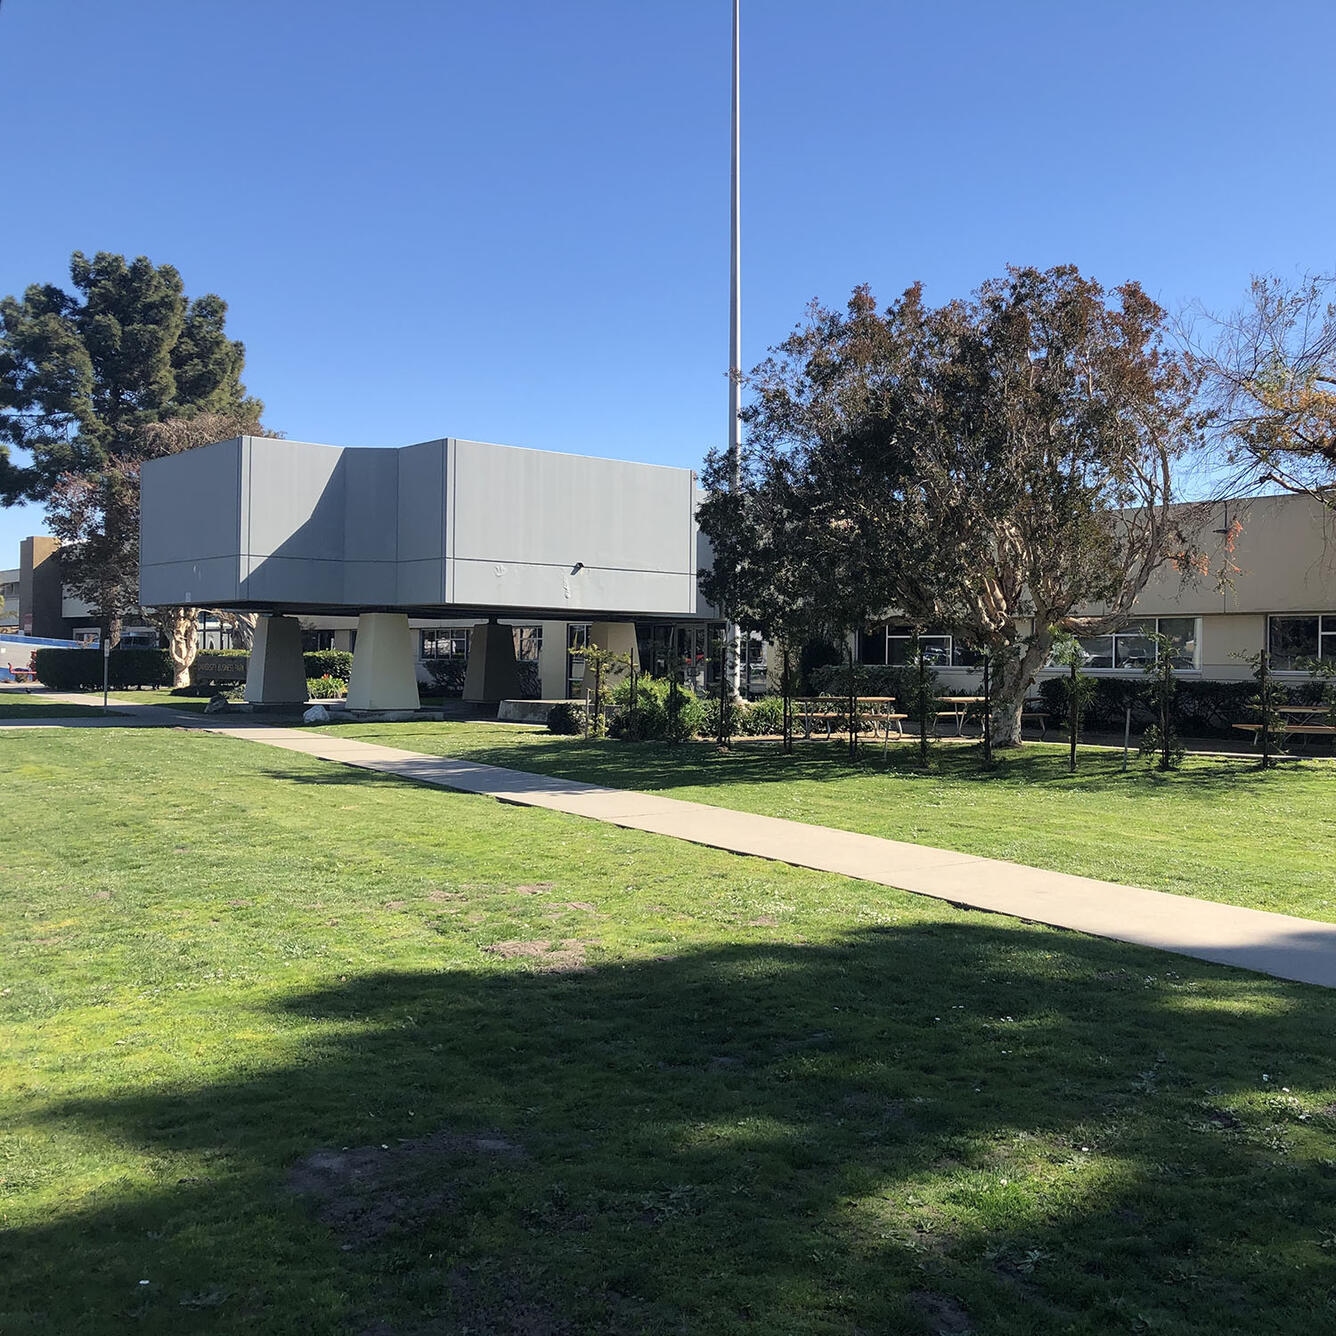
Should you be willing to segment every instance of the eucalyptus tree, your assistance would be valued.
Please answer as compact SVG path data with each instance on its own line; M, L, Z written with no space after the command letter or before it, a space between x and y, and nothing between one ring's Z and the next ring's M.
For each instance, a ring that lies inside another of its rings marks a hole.
M1254 276L1246 303L1224 315L1197 312L1184 322L1182 335L1190 357L1202 377L1204 398L1210 410L1211 460L1233 491L1250 493L1266 482L1291 493L1307 493L1336 508L1336 275L1307 275L1294 282L1274 276Z
M860 599L876 610L901 613L917 625L947 628L992 654L996 702L990 726L997 744L1018 744L1024 695L1048 657L1055 633L1097 634L1124 621L1148 578L1166 562L1188 563L1199 516L1175 502L1174 466L1198 441L1193 374L1164 338L1165 312L1131 282L1108 293L1069 265L1044 271L1015 267L968 298L930 309L916 285L882 310L866 288L857 288L843 313L812 306L807 318L754 374L751 447L792 460L820 522L808 526L811 560L844 580L851 614Z

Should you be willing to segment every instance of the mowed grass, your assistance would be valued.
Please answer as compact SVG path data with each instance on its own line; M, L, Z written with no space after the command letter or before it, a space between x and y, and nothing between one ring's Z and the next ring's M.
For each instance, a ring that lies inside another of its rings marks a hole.
M1015 751L999 752L992 771L982 769L977 744L938 742L926 772L918 767L916 742L893 743L884 761L880 745L865 745L858 761L850 764L843 741L799 743L787 758L775 742L743 742L725 755L708 743L672 745L595 742L553 736L541 728L489 723L332 724L340 736L665 795L981 855L1128 884L1336 922L1336 761L1290 761L1264 774L1254 758L1190 758L1179 771L1162 774L1134 759L1124 774L1121 751L1082 749L1077 774L1068 774L1066 746L1028 743Z
M15 1333L749 1333L1312 1333L1336 1324L1336 995L557 814L448 793L203 733L102 729L4 738L0 1011L0 1332Z

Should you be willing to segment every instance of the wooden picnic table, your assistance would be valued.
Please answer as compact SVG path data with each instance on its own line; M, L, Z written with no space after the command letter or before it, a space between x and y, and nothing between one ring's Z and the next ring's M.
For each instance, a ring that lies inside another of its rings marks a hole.
M849 701L848 697L822 696L820 697L794 698L792 704L805 737L810 738L816 725L824 726L827 738L833 737L833 727L836 723L847 726L849 719ZM892 726L898 736L903 736L901 724L908 716L894 711L895 698L887 696L855 696L854 701L855 729L860 732L868 725L874 736L881 735L887 742Z
M1274 745L1282 750L1294 736L1301 739L1301 745L1314 737L1330 737L1336 750L1336 726L1330 722L1317 723L1307 722L1317 717L1329 720L1331 712L1328 706L1278 706L1275 713L1294 717L1284 719L1279 726L1273 730ZM1243 723L1236 722L1231 725L1232 729L1252 733L1254 747L1260 747L1262 724L1253 722Z
M984 696L942 696L937 698L939 704L947 705L952 708L934 711L933 731L935 735L939 723L944 719L954 720L956 735L961 737L971 707L982 706L985 702Z

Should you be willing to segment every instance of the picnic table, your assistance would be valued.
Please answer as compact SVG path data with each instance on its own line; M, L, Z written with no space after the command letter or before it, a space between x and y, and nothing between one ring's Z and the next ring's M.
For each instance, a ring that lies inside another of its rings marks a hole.
M932 731L935 736L939 724L944 720L954 721L956 735L961 736L971 708L981 706L986 702L983 696L943 696L938 698L938 705L945 705L950 708L935 711L932 727Z
M1281 724L1273 730L1274 743L1279 748L1285 748L1292 738L1299 737L1301 746L1313 737L1327 737L1332 739L1336 749L1336 725L1330 722L1333 712L1329 705L1283 705L1275 707L1275 712L1283 717ZM1232 729L1253 733L1253 746L1260 747L1262 727L1260 723L1236 723L1231 724Z
M848 727L850 711L848 697L823 696L819 697L793 698L793 709L805 738L811 738L816 727L824 727L826 738L833 737L834 725ZM856 696L854 700L855 730L860 732L866 729L888 742L892 726L897 736L903 736L902 723L908 716L894 710L895 697Z

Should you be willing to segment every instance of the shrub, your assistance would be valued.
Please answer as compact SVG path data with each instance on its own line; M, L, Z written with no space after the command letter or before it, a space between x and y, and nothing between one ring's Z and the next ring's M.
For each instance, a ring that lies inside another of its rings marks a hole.
M903 710L911 700L917 690L917 673L914 665L856 665L854 667L854 682L855 694L865 696L892 696ZM844 698L848 695L849 669L847 664L837 664L816 669L808 675L815 694L836 696Z
M1172 705L1172 723L1183 736L1203 738L1239 737L1230 724L1252 720L1255 712L1251 704L1257 690L1253 681L1208 681L1179 678ZM1145 683L1138 678L1093 678L1094 689L1083 720L1087 731L1118 733L1122 731L1126 706L1131 703L1133 728L1140 733L1153 722L1153 712L1145 696ZM1054 677L1040 682L1038 692L1050 717L1060 725L1067 717L1064 679Z
M318 678L307 678L308 699L330 699L341 698L347 695L348 684L345 680L328 675L324 675Z
M674 695L669 679L639 675L636 682L636 700L632 700L630 680L623 680L612 691L612 700L619 710L609 726L609 736L626 740L685 740L704 730L708 705L681 686Z
M699 702L703 711L697 731L706 738L718 738L720 733L720 719L721 701L717 695L713 694ZM748 708L744 703L731 699L722 703L727 712L727 727L724 732L727 739L746 732L743 721Z
M67 649L43 648L36 651L35 665L38 680L49 689L59 691L96 690L103 686L103 652L99 649ZM112 649L107 666L107 683L112 689L121 690L133 687L170 686L174 678L170 655L164 650L138 649Z
M346 682L351 676L353 655L350 651L333 650L309 651L303 655L306 677L311 678L320 678L326 676L341 679Z
M561 735L583 735L586 727L586 714L583 706L573 702L561 702L550 709L547 718L547 727L550 732Z
M751 702L742 712L738 730L745 736L780 735L783 730L783 701L781 696L766 696Z

